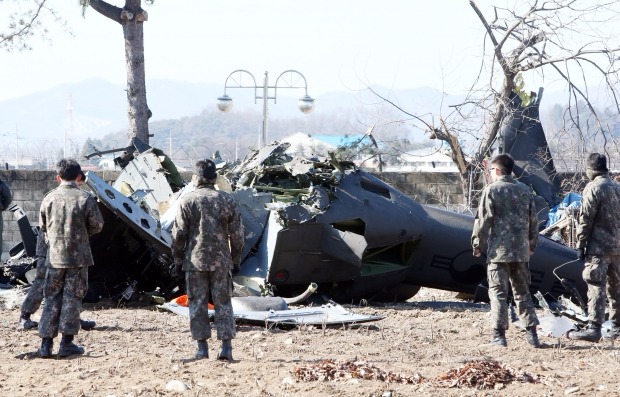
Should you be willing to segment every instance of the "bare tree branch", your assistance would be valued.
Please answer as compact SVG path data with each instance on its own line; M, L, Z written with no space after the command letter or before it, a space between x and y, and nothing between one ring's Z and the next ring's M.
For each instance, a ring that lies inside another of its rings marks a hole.
M65 21L56 13L54 9L48 6L49 0L36 0L28 3L29 7L20 7L7 13L8 25L4 31L0 31L0 48L10 52L14 50L20 51L33 49L30 44L32 39L38 37L47 41L51 41L46 26L49 22L63 27L70 34L72 33L67 30ZM4 7L10 7L8 4Z

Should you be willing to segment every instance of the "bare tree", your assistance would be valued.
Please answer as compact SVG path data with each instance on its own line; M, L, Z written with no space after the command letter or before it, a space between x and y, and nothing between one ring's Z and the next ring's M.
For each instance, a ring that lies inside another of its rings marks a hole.
M466 100L452 107L448 114L430 117L400 110L425 127L431 139L438 139L445 142L466 186L480 174L482 161L489 155L501 129L513 117L511 103L517 94L526 107L532 95L523 89L523 80L536 74L545 82L563 80L567 86L568 104L565 130L578 131L580 138L577 147L583 153L588 147L588 134L594 134L597 142L601 143L605 152L613 136L604 121L610 106L614 113L620 112L620 103L618 94L620 47L611 44L615 38L604 34L603 28L615 24L620 14L620 4L613 0L541 0L515 1L512 8L493 7L491 18L485 15L474 0L468 0L486 32L484 40L480 73L472 84ZM608 101L606 112L597 111L593 98L600 97L599 91L593 92L593 87L600 82L604 86Z
M148 20L147 12L142 9L142 0L126 0L125 5L121 8L100 0L80 0L84 13L89 6L104 16L115 22L119 23L122 28L125 41L125 53L127 68L127 90L129 127L128 134L130 139L137 137L145 143L149 143L148 121L152 114L147 104L146 93L144 44L143 23ZM154 0L145 0L146 3L152 4Z
M33 49L30 45L31 39L38 37L44 40L50 40L48 36L48 30L44 21L52 22L65 28L65 20L59 16L50 5L50 0L20 1L16 1L9 4L4 0L0 0L2 6L2 10L6 12L5 16L7 24L0 33L0 49L11 51L15 50L20 51Z

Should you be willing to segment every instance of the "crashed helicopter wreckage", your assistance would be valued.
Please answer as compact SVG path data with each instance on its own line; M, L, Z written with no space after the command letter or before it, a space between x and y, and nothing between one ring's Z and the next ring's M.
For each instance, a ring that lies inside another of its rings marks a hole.
M414 295L421 286L474 294L484 290L486 279L484 259L471 255L470 238L473 222L472 216L420 204L369 173L355 167L353 163L293 157L286 153L289 144L275 142L249 154L245 160L231 169L221 168L217 183L218 188L229 192L239 201L245 232L245 242L240 273L234 280L258 296L272 290L282 297L296 296L313 283L318 284L318 293L338 301L369 299L405 300ZM90 239L95 265L89 272L89 290L86 300L92 301L111 296L129 299L137 292L158 290L167 298L180 294L181 281L172 276L171 233L176 201L194 188L190 182L177 192L171 187L169 166L164 166L165 158L145 144L133 144L131 154L118 178L110 185L92 172L88 172L86 184L99 199L105 222L104 230ZM582 261L576 260L576 251L542 236L531 262L532 290L557 298L561 295L585 295L586 285L581 279Z

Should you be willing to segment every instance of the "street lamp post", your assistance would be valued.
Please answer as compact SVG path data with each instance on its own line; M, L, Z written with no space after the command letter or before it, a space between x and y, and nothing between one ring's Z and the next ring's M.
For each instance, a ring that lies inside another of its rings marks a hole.
M268 120L268 100L273 99L277 104L277 92L278 88L292 88L305 90L305 95L298 100L298 106L301 112L307 114L313 111L314 107L314 99L309 96L307 92L307 83L305 77L299 72L295 70L287 70L281 73L273 86L269 86L268 79L268 71L264 75L264 81L262 86L257 85L256 80L252 74L246 70L239 69L232 72L225 80L224 94L218 98L218 108L224 112L229 112L233 107L232 98L225 93L228 88L254 88L255 104L259 98L263 100L263 116L260 147L264 146L267 142ZM273 89L273 96L269 96L269 89ZM261 87L262 89L262 95L258 94ZM249 82L244 76L252 80Z

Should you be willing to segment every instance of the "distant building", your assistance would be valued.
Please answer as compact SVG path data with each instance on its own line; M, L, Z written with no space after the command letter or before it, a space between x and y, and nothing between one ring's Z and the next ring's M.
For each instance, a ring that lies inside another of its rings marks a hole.
M433 148L426 148L403 153L400 158L403 164L397 165L388 165L383 167L383 172L458 172L457 166L453 161L451 157Z
M99 161L97 165L98 168L104 170L111 170L120 169L115 163L113 158L109 157L104 157L99 160Z

